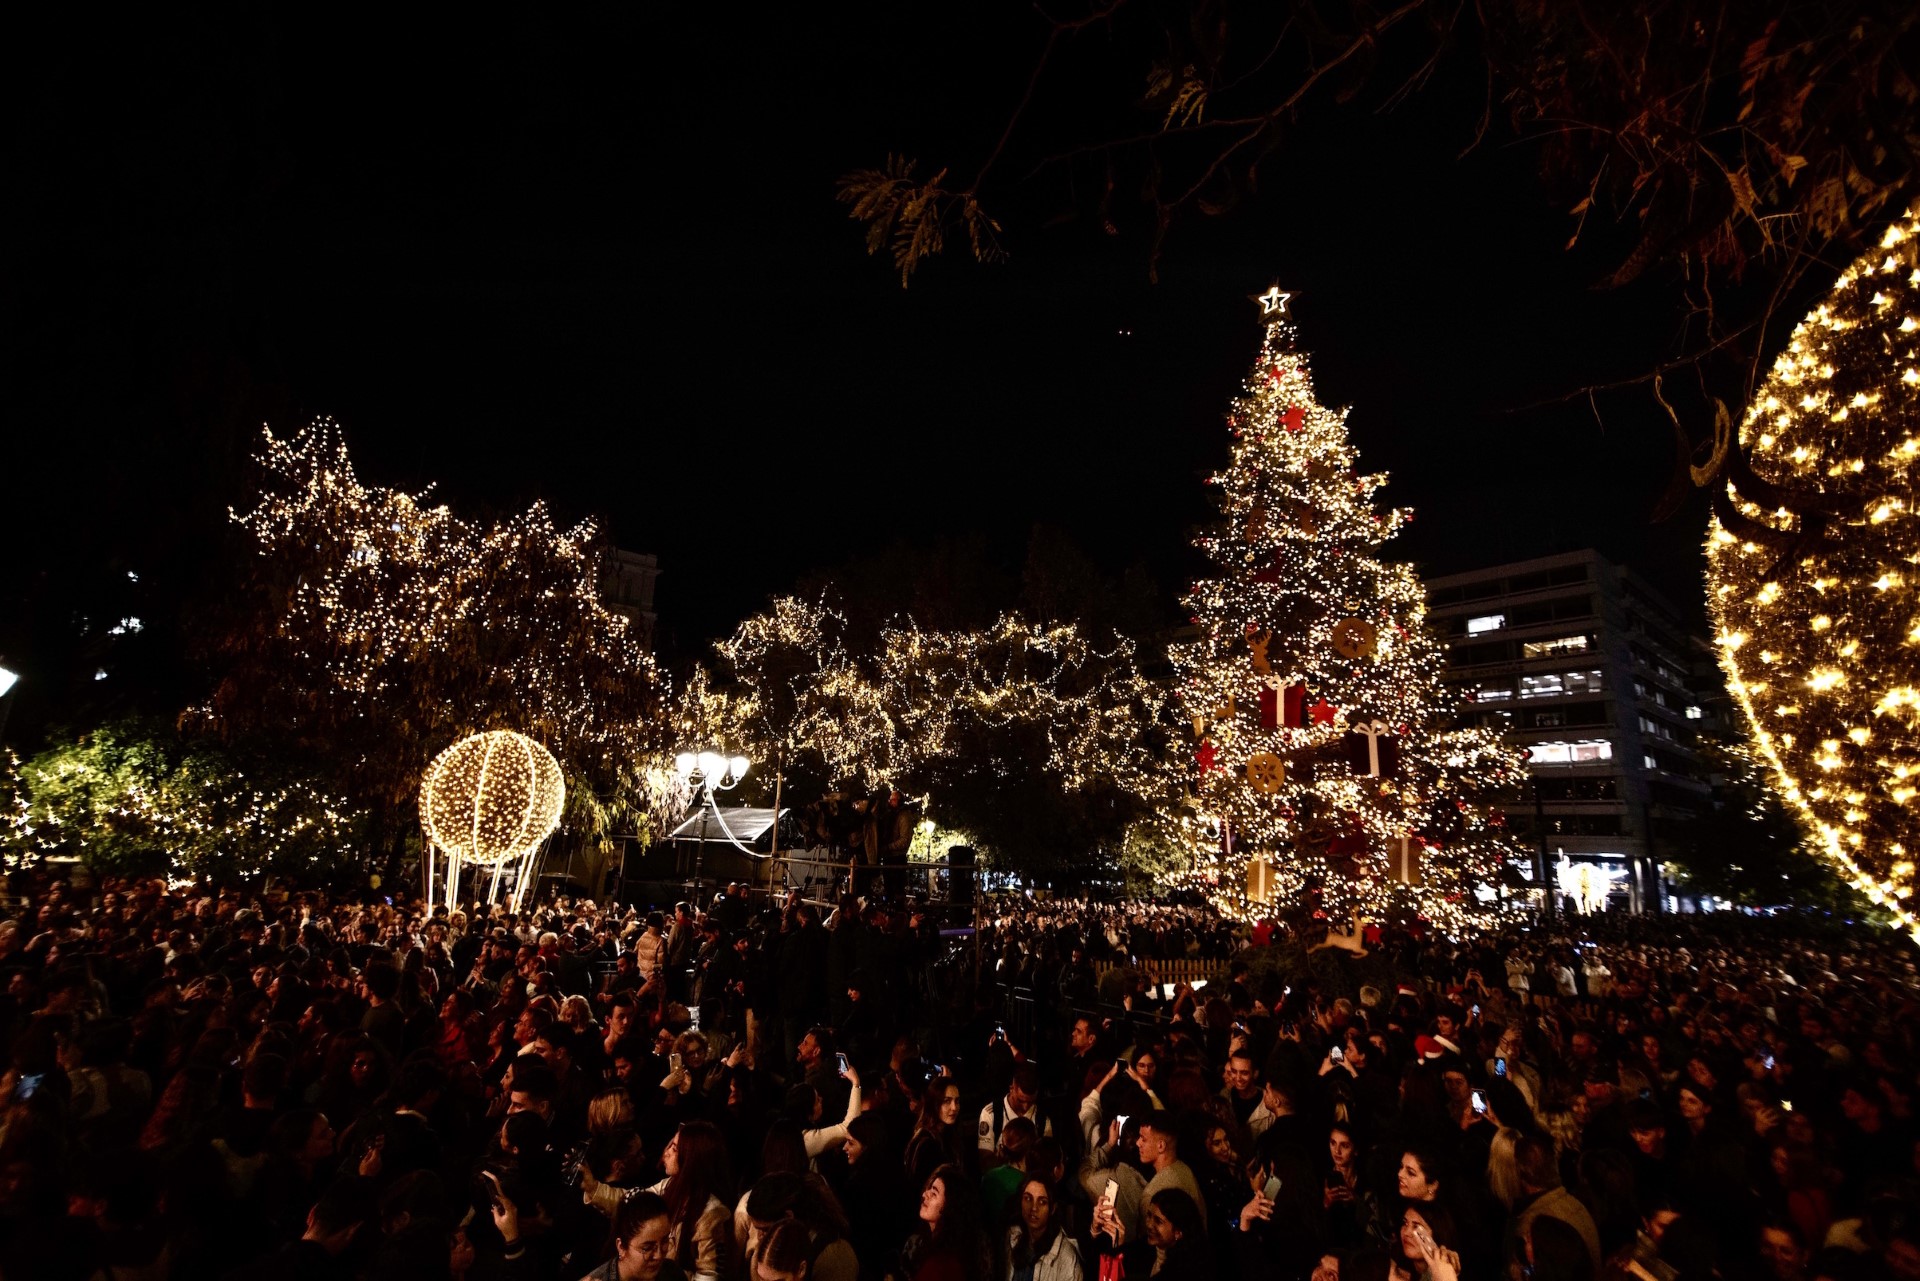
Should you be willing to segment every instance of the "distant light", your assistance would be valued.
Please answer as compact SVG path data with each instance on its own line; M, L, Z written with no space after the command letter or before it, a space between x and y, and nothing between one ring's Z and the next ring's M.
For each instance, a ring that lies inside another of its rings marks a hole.
M102 668L96 670L93 678L97 681L105 680L108 676L106 669Z
M109 635L121 635L140 632L143 627L142 620L136 616L123 617L113 628L109 629Z
M138 583L139 577L137 573L133 571L127 571L127 577L129 581Z
M8 694L20 678L18 673L4 667L0 667L0 698Z

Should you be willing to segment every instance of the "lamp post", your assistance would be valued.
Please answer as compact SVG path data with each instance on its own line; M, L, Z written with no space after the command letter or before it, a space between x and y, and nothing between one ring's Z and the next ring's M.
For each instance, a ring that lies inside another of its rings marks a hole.
M731 790L739 785L751 764L745 756L724 757L713 751L683 752L675 757L676 773L681 781L693 789L701 809L701 820L693 881L693 895L696 908L699 902L709 815L717 816L714 792Z

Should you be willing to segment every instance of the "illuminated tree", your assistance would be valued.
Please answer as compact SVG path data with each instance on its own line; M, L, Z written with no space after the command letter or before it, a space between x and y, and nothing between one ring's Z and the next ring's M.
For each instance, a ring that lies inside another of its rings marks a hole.
M1920 842L1914 809L1920 794L1920 556L1916 551L1919 508L1912 470L1920 449L1920 218L1911 211L1841 275L1824 301L1797 326L1735 434L1722 433L1724 459L1708 541L1710 599L1723 668L1776 789L1820 850L1851 883L1920 938L1915 871Z
M1443 651L1426 627L1424 589L1410 566L1374 556L1410 515L1374 505L1384 475L1358 475L1342 412L1314 400L1308 363L1285 311L1286 296L1275 289L1261 300L1267 322L1260 353L1228 420L1234 439L1229 467L1214 477L1221 517L1196 541L1213 568L1185 597L1199 636L1172 649L1181 700L1192 726L1199 807L1215 825L1209 846L1219 872L1218 898L1242 913L1269 904L1320 906L1334 921L1413 908L1451 928L1464 923L1514 850L1494 802L1523 778L1521 756L1489 730L1449 728L1453 708L1442 681Z
M92 868L233 882L263 874L319 878L352 861L360 847L362 820L342 795L332 794L278 753L252 749L230 750L207 741L183 738L169 727L130 721L111 724L41 753L22 766L7 757L11 776L1 788L9 815L0 836L9 869L57 856L79 858Z
M964 827L1014 864L1032 868L1117 842L1150 793L1146 780L1164 771L1165 696L1139 672L1131 643L1117 638L1103 650L1071 624L1037 625L1011 615L975 630L925 630L907 619L885 627L873 643L857 649L847 642L845 619L824 605L781 598L719 646L718 691L687 719L705 724L708 736L730 732L765 759L777 759L807 787L868 792L889 787L927 798L943 825Z
M267 431L261 455L262 489L253 507L232 517L251 543L236 608L212 650L219 677L210 700L189 717L222 733L281 736L324 763L339 789L372 814L391 867L417 824L416 798L423 771L434 755L467 734L496 727L524 732L551 750L567 773L568 821L574 831L597 836L647 820L665 798L659 783L667 729L663 682L625 620L602 606L597 588L598 536L591 523L560 531L542 504L498 524L468 523L422 496L360 483L334 425L322 420L284 440Z

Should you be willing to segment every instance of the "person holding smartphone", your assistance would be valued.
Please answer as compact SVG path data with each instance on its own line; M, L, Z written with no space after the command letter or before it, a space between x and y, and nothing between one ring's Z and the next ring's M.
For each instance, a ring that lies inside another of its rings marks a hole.
M1457 1281L1460 1265L1458 1232L1452 1214L1436 1202L1415 1202L1407 1205L1403 1212L1398 1242L1402 1266L1420 1281Z

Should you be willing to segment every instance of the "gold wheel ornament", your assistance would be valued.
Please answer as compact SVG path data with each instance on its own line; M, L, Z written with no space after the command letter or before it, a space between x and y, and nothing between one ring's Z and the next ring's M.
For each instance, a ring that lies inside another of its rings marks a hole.
M1259 752L1248 757L1246 765L1247 781L1253 790L1263 795L1272 795L1278 792L1285 783L1285 769L1283 760L1272 752Z
M1707 543L1709 599L1722 668L1775 789L1817 848L1860 890L1920 939L1912 852L1920 841L1915 805L1920 796L1920 523L1913 466L1920 457L1920 222L1911 210L1842 274L1827 297L1799 323L1734 435L1721 428L1714 460L1699 477L1711 487L1714 512Z
M531 856L558 826L565 799L564 775L552 754L535 740L513 731L498 730L481 733L459 741L432 760L423 779L420 798L422 827L428 845L427 872L431 907L432 848L447 856L447 895L451 904L463 864L494 868L492 895L507 864L517 861L521 864L515 899L522 897Z
M1378 634L1374 625L1362 619L1349 617L1334 624L1331 635L1332 646L1339 655L1350 660L1355 660L1372 655L1377 644Z

